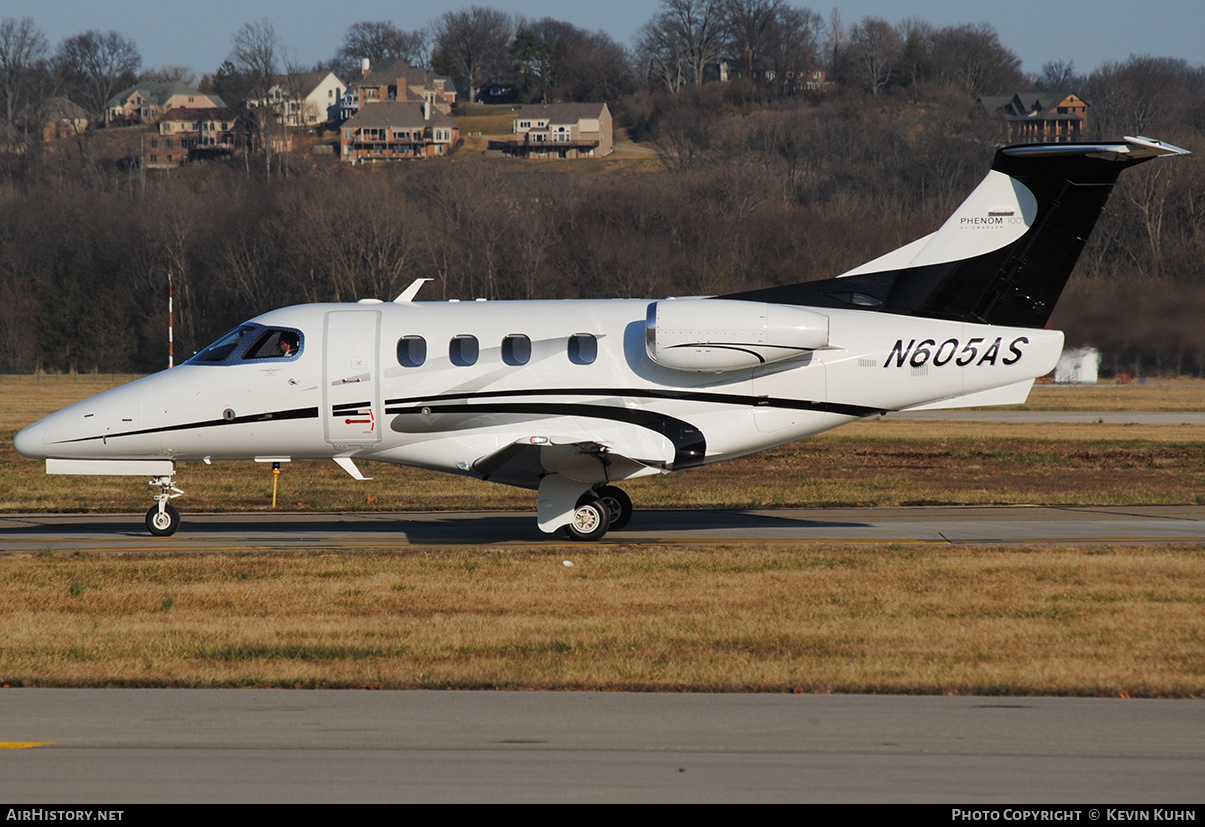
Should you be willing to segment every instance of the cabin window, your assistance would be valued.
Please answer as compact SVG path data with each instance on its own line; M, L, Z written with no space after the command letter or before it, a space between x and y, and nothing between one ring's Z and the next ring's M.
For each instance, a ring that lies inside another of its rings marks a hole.
M502 358L505 364L513 366L521 366L527 364L531 357L531 341L526 335L518 334L512 334L502 339Z
M422 366L425 362L427 349L425 339L420 336L404 336L397 342L397 358L400 365L413 368Z
M479 354L479 344L476 337L469 335L459 335L452 339L449 346L449 357L452 363L457 366L471 366L477 362Z
M590 365L597 359L597 339L591 334L580 333L570 337L568 341L568 357L572 363L580 365Z

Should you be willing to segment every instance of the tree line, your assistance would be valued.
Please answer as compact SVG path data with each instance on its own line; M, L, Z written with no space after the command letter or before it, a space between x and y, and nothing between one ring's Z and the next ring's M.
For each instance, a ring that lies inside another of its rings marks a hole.
M1174 59L1132 55L1080 77L1071 64L1053 60L1037 78L1020 78L1015 58L986 27L935 28L914 19L886 30L871 18L850 26L774 0L711 3L665 0L631 51L560 21L509 21L496 62L476 76L482 85L504 77L533 100L598 95L611 103L618 125L653 149L654 163L602 165L603 173L583 175L577 167L467 158L352 169L329 156L264 155L258 176L244 163L199 165L160 174L139 170L129 130L101 130L93 147L74 142L10 144L0 154L0 370L152 370L166 364L167 273L176 285L176 352L188 355L243 319L285 304L394 297L415 278L434 278L419 298L593 298L713 294L833 276L933 230L979 181L1005 137L999 121L969 117L974 94L1017 91L1023 83L1078 91L1089 103L1088 138L1147 134L1205 152L1205 68ZM1205 363L1205 272L1204 171L1193 158L1145 165L1124 175L1051 323L1068 331L1068 343L1104 347L1125 370L1136 361L1192 372ZM454 60L444 28L409 31L367 22L350 27L333 61ZM66 59L66 42L53 57L31 24L0 22L0 71L17 63L2 56L18 51L46 71ZM281 55L268 20L238 29L223 82L248 82L251 60L237 53L239 36ZM28 106L34 91L17 71L0 78L6 118ZM727 83L710 83L702 56L732 55L734 70ZM831 87L796 82L817 66L829 73ZM480 12L472 9L442 16L447 27ZM868 51L885 43L887 61L871 60ZM591 60L620 69L584 72ZM84 69L70 73L84 90Z

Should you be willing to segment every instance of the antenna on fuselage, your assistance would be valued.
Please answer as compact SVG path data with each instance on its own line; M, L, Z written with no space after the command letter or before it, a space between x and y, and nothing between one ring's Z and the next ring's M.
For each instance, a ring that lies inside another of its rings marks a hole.
M408 303L413 300L425 282L435 280L430 278L419 278L410 284L394 301L394 303Z

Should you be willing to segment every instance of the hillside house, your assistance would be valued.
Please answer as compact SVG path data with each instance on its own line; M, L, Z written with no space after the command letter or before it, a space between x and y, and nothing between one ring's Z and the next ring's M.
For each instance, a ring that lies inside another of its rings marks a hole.
M89 123L88 112L65 97L55 97L46 101L45 111L43 115L42 136L44 141L52 141L58 139L74 137L82 134L87 130Z
M227 107L215 107L204 109L178 108L163 114L157 125L142 136L142 159L145 167L153 169L168 169L192 162L221 159L243 154L258 147L259 132L253 116L244 110Z
M341 118L348 118L366 105L384 101L430 103L434 109L448 116L457 101L457 92L454 82L448 77L433 74L420 67L409 66L400 60L377 71L366 65L362 77L347 88L340 102Z
M999 119L1004 130L1006 141L1017 143L1066 142L1082 140L1086 130L1087 104L1075 94L1064 92L1029 92L1005 96L982 96L976 101L974 115L982 120Z
M354 164L370 162L444 156L450 154L459 139L459 130L451 119L434 108L431 103L385 101L364 107L344 123L341 129L341 160Z
M316 71L274 76L267 100L247 100L248 108L260 108L268 106L276 113L276 121L291 127L316 126L339 118L340 101L347 89L347 85L329 71Z
M522 107L515 119L513 127L515 138L504 141L491 141L490 147L516 157L546 159L601 158L613 152L613 128L611 115L606 103L563 103L559 104L529 104Z

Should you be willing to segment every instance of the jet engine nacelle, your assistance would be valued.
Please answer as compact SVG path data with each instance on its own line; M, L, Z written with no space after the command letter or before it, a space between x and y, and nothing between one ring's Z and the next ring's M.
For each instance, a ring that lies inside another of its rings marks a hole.
M828 316L795 306L722 299L656 301L648 306L646 321L646 348L650 359L659 365L670 368L702 372L718 372L751 368L788 359L829 345L829 321Z

